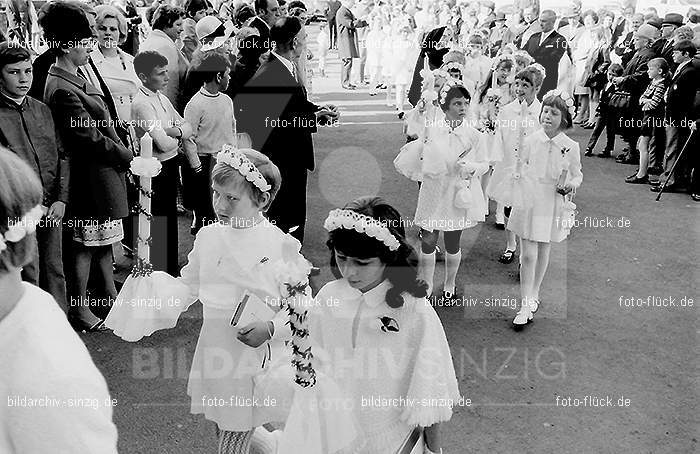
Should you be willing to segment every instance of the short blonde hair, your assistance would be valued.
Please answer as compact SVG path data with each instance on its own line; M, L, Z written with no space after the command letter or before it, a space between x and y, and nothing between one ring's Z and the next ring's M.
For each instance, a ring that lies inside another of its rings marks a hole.
M42 186L36 173L20 158L5 148L0 146L0 234L5 234L8 230L11 223L16 223L33 208L42 202L43 193ZM36 253L36 243L33 233L16 242L6 241L6 249L0 252L0 274L4 274L15 268L21 268L32 261Z
M98 26L102 24L105 19L117 19L119 34L118 44L123 44L126 40L128 31L126 18L124 16L116 7L109 5L100 5L95 8L96 16L96 23Z
M253 149L248 148L239 150L252 162L271 187L269 194L269 200L265 204L263 193L261 190L245 179L240 172L227 164L223 163L217 163L212 172L212 181L217 184L223 186L229 184L242 185L249 196L260 208L264 213L268 210L281 186L282 180L279 168L265 155Z

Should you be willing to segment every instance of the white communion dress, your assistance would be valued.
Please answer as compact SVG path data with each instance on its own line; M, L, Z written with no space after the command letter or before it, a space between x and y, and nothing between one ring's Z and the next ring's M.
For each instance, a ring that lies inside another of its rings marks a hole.
M543 129L539 129L525 140L523 150L523 173L533 184L529 195L532 199L527 208L514 208L509 219L507 228L523 239L539 242L561 242L567 237L570 229L562 228L563 210L566 202L564 196L556 192L556 187L563 170L567 170L566 183L577 189L582 182L583 176L581 171L580 150L578 143L562 132L551 139L546 135Z
M351 287L345 278L327 283L316 296L317 305L309 313L309 331L313 341L314 355L320 367L334 379L347 398L342 402L343 408L351 408L359 423L362 446L359 452L364 454L395 453L416 426L426 427L451 419L453 406L458 404L460 395L450 349L440 320L432 307L425 298L417 298L404 293L404 306L392 309L386 302L386 293L392 284L387 280L365 293Z
M489 170L489 159L485 145L483 135L464 121L454 129L442 121L437 121L427 127L427 140L424 147L422 165L422 179L414 221L420 227L429 231L455 231L472 227L485 220L486 205L481 186L480 176ZM468 207L459 206L455 202L458 192L468 185L470 203ZM464 177L465 171L474 171L473 175L467 183Z

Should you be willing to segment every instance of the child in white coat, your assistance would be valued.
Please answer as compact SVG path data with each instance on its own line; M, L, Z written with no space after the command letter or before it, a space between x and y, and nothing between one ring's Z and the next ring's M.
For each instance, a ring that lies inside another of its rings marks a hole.
M571 226L572 203L570 199L572 193L581 185L582 177L579 144L563 132L571 127L574 108L573 98L565 92L553 90L543 96L540 118L541 128L525 139L522 155L524 176L533 183L528 195L530 199L528 208L514 208L508 223L508 229L520 237L522 245L520 278L521 296L521 307L513 321L514 328L519 329L531 321L540 304L540 288L548 266L551 242L561 242L568 236Z

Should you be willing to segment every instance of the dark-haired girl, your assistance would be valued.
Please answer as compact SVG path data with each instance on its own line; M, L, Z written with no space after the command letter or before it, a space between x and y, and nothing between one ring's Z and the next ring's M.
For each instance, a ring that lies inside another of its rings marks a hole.
M338 279L325 285L316 297L318 303L310 314L309 332L314 341L314 355L329 358L330 372L352 402L352 409L358 420L364 445L358 452L368 454L397 452L411 434L422 434L426 452L441 452L439 424L451 418L453 406L460 396L450 351L441 322L426 298L427 285L417 277L415 250L407 243L401 216L393 207L376 197L359 198L342 209L331 211L323 226L329 231L328 246L331 252L331 270Z
M512 323L517 329L530 322L539 307L539 291L549 262L550 242L562 242L568 235L571 226L566 225L570 220L565 217L565 197L581 185L582 179L579 144L563 132L571 127L574 110L573 98L565 92L554 90L544 95L540 117L541 128L525 139L521 158L523 162L523 176L534 183L528 196L530 200L526 208L513 208L507 228L521 238L521 268L520 273L521 307Z
M443 293L444 298L454 298L456 276L461 260L460 240L462 231L484 221L486 209L480 178L489 168L488 158L481 133L464 121L469 111L470 93L456 81L451 80L446 82L440 90L438 98L442 113L427 129L427 141L424 147L422 165L422 179L414 221L421 229L420 277L428 284L428 295L432 293L436 257L435 250L440 232L444 232L445 248L445 279Z

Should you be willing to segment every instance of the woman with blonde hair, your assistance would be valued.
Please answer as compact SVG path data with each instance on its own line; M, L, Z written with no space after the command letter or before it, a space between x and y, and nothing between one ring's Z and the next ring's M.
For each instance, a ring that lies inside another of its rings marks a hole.
M139 89L140 83L133 66L133 57L117 47L126 41L128 34L128 25L125 17L117 8L107 5L100 5L94 9L97 13L96 24L98 45L96 49L91 52L90 57L97 67L99 72L112 95L119 119L123 121L131 121L131 107L135 96Z

